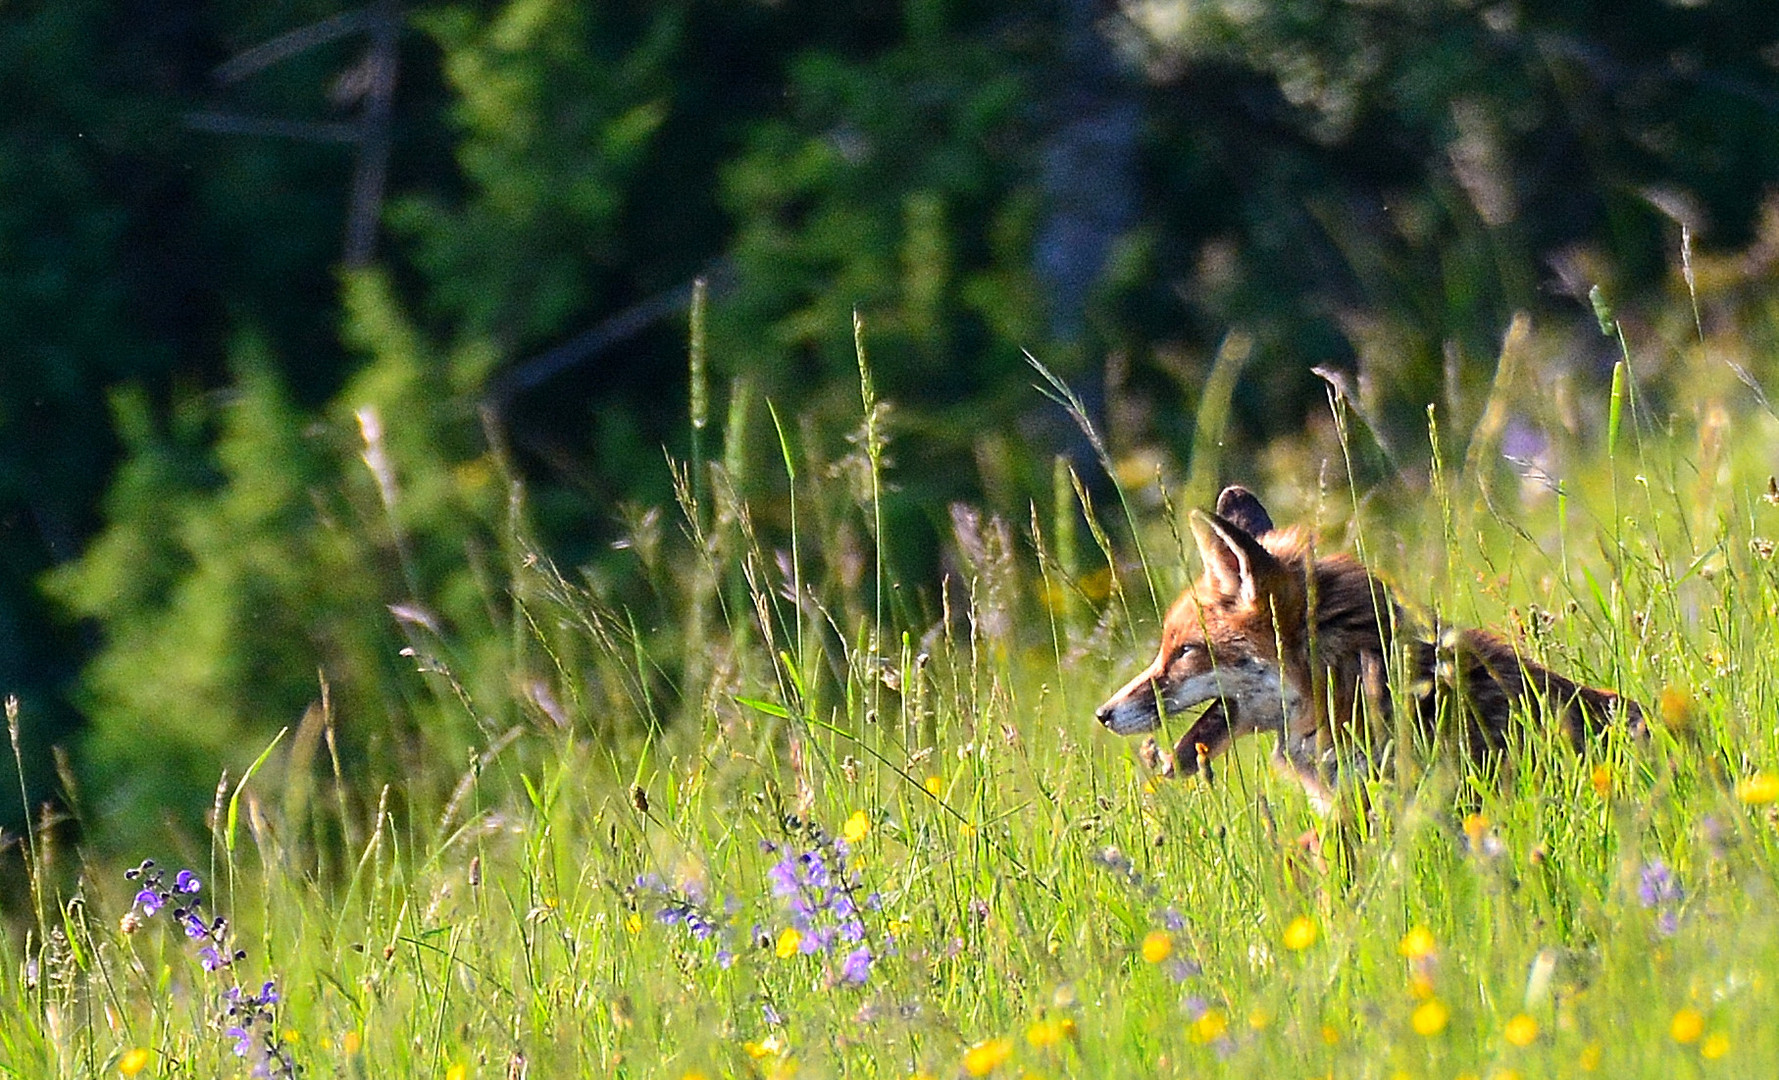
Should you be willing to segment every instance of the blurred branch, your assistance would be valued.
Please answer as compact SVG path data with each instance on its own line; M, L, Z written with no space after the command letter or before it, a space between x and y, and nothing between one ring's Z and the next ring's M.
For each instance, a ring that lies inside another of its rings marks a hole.
M215 68L211 75L217 83L225 85L239 81L310 49L372 28L383 16L380 5L341 13L278 36L239 54Z
M213 111L186 113L185 122L192 129L220 134L282 137L308 141L345 143L357 147L342 261L351 268L366 265L374 258L377 228L386 187L391 145L391 121L398 66L398 48L403 19L398 0L376 0L370 6L331 17L281 35L241 53L214 69L213 78L221 85L235 83L319 45L359 33L367 33L370 45L361 63L342 77L339 89L363 101L358 118L352 122L291 121Z
M348 122L295 121L218 112L192 112L185 115L185 123L190 128L211 133L265 136L320 142L358 143L362 136L361 124Z
M646 298L565 342L534 357L519 363L491 382L483 398L485 406L499 415L516 395L530 390L634 337L662 319L689 308L697 278ZM697 276L705 280L712 295L721 296L734 286L733 262L729 257L721 257L710 264Z
M390 127L398 63L398 47L402 18L396 0L375 0L369 21L370 49L366 59L368 86L360 119L360 139L346 232L345 264L356 267L366 265L374 255L377 226L386 185L391 146Z

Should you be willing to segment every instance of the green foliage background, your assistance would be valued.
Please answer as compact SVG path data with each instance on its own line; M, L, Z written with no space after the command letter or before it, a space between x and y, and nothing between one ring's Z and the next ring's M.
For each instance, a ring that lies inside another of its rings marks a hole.
M509 537L531 534L623 619L653 723L673 720L679 663L697 663L703 616L667 617L668 574L692 571L649 560L676 487L706 492L707 523L788 543L795 521L775 439L864 500L853 312L860 313L890 445L882 504L807 533L836 539L812 559L867 611L881 604L863 567L886 566L906 615L936 618L953 499L1023 517L1031 500L1051 504L1054 454L1090 461L1066 420L1034 393L1021 349L1036 352L1085 395L1119 468L1312 483L1333 452L1318 364L1342 373L1367 431L1353 473L1400 495L1420 489L1427 405L1438 403L1450 460L1537 445L1540 432L1583 429L1618 346L1596 334L1583 297L1600 284L1632 330L1634 368L1653 420L1721 398L1746 403L1773 381L1775 224L1762 208L1775 174L1779 12L1762 0L1585 4L1137 2L660 3L427 3L406 11L380 247L373 266L339 266L351 148L197 129L194 112L349 121L360 39L334 40L227 86L212 75L231 55L340 11L320 2L126 8L76 1L0 8L0 568L0 683L25 695L31 804L51 793L50 743L74 747L86 827L133 844L208 807L218 768L244 769L283 726L331 744L355 779L443 775L512 719L498 714L545 655L520 654ZM680 289L709 276L708 431L686 424L691 405ZM641 303L659 316L542 378L544 359ZM1208 387L1221 387L1231 423L1188 461ZM1683 223L1695 238L1689 291L1674 272ZM709 581L709 605L743 596L737 582Z

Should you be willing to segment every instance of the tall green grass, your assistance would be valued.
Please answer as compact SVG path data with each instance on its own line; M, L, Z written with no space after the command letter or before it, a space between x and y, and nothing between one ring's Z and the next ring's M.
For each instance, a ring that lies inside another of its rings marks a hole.
M117 867L84 864L55 896L54 850L30 849L32 882L46 887L0 967L0 1072L21 1077L245 1075L294 1063L309 1077L779 1077L1124 1076L1469 1077L1761 1075L1779 1063L1779 807L1777 495L1769 497L1760 448L1779 434L1769 415L1701 407L1695 420L1658 418L1621 374L1571 433L1553 424L1541 472L1492 464L1513 388L1499 384L1471 434L1487 451L1447 464L1433 435L1425 480L1363 491L1349 464L1365 418L1335 394L1341 454L1266 493L1279 517L1320 523L1328 549L1352 543L1433 621L1500 626L1551 665L1639 698L1653 717L1646 742L1615 734L1577 757L1539 716L1526 716L1502 775L1484 779L1437 760L1374 782L1361 842L1325 861L1299 839L1330 828L1266 762L1267 736L1248 741L1209 784L1160 780L1091 719L1095 704L1149 659L1158 605L1187 578L1169 476L1138 476L1107 515L1066 463L1057 463L1053 501L1013 521L959 506L946 583L922 595L881 559L887 443L861 340L861 425L850 457L818 461L806 430L773 412L785 531L775 538L730 482L745 448L706 446L703 345L693 344L695 460L674 466L679 505L639 519L630 543L656 600L644 617L530 549L515 511L510 701L474 702L438 660L416 675L460 695L471 714L521 716L460 763L441 804L415 789L308 798L318 779L289 767L290 740L268 749L266 769L219 789L212 842L187 854L203 885L151 914ZM196 897L205 931L193 938L172 915ZM1212 485L1198 474L1184 488L1198 502Z

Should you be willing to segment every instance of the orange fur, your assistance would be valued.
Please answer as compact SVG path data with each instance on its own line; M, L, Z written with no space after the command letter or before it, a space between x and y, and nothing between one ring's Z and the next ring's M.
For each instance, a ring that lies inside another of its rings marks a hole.
M1510 644L1482 631L1453 632L1438 643L1397 636L1407 617L1382 583L1350 555L1317 556L1311 538L1297 529L1276 529L1258 499L1241 487L1224 490L1213 515L1194 511L1191 523L1205 572L1172 606L1164 621L1157 659L1103 704L1095 716L1119 734L1137 734L1157 728L1163 715L1210 704L1161 765L1168 772L1204 771L1236 738L1263 730L1279 735L1275 761L1301 782L1320 805L1332 804L1341 772L1379 767L1392 749L1396 728L1387 678L1399 646L1419 737L1475 759L1503 748L1514 703L1542 704L1577 748L1616 715L1640 732L1641 709L1609 691L1580 685L1518 654Z

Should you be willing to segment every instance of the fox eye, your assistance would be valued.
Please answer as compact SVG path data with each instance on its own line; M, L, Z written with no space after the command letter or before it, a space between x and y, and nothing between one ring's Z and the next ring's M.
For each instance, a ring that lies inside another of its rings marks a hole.
M1179 645L1175 651L1173 658L1176 662L1189 656L1201 646L1188 642Z

